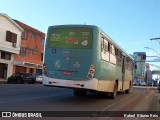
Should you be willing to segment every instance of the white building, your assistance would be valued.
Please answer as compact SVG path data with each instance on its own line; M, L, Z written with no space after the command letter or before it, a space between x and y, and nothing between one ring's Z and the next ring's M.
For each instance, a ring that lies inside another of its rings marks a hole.
M13 64L14 54L19 54L20 50L21 40L21 35L23 31L23 29L7 15L5 14L0 13L0 79L7 79L12 73L13 68Z

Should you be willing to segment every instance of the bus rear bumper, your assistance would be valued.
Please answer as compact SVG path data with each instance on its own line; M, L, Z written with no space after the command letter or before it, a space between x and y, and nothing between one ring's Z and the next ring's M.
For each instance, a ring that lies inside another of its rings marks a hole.
M53 87L51 86L56 87L54 86L58 87L71 88L86 89L94 90L98 91L97 90L98 79L94 78L91 80L71 80L59 79L51 78L44 76L42 76L42 82L44 86L48 86Z

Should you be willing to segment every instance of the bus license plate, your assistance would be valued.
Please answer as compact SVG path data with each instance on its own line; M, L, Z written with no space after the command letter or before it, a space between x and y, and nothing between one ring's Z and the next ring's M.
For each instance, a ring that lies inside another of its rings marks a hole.
M71 76L72 74L72 72L68 71L63 71L63 73L61 74Z

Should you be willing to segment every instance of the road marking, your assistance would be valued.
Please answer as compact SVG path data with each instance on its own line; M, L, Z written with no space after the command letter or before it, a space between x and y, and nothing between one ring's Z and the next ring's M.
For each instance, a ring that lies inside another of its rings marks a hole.
M108 106L102 110L106 111L111 108L117 105L118 104L119 104L125 101L138 94L142 94L147 92L145 91L140 91L138 92L137 92L132 95L128 96L125 98L119 101L116 101L118 102L111 104L113 105Z
M32 90L30 89L20 89L16 90L6 90L12 92L18 91L21 91Z
M71 93L64 93L66 94L55 95L43 96L31 98L20 99L11 101L0 101L0 104L4 103L15 102L24 101L31 100L40 99L44 98L55 97L59 96L73 94Z

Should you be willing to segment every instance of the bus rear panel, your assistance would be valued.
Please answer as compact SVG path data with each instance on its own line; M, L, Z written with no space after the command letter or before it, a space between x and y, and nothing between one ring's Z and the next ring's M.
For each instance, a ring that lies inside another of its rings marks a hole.
M97 88L96 83L97 85L97 80L93 79L93 78L95 71L95 66L93 63L94 61L92 60L93 54L93 31L92 27L88 26L83 27L81 26L50 26L48 30L46 42L45 47L44 65L44 69L43 84L45 85L54 86L65 87L78 88L91 89L96 90Z

